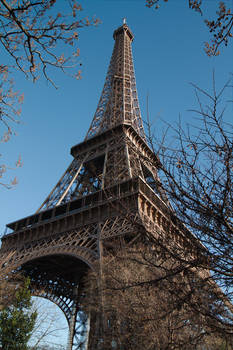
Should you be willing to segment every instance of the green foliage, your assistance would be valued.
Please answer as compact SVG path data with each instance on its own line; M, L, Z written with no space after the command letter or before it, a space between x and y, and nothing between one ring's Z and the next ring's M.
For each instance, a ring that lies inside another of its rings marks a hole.
M31 294L29 288L30 281L28 278L24 280L23 286L21 286L16 290L15 297L11 305L4 308L0 313L0 344L4 350L25 350L29 349L27 345L29 340L36 321L37 313L31 311L32 303L31 298Z

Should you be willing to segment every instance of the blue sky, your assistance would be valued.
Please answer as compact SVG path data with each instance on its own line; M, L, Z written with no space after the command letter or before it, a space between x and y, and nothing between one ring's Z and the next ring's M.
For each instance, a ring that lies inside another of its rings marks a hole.
M35 85L25 79L22 73L15 74L16 87L25 94L25 101L22 107L22 123L14 128L18 135L5 144L1 144L2 160L13 166L19 155L21 155L24 167L7 172L11 178L17 176L19 183L14 189L10 190L0 187L0 231L4 231L5 224L29 215L35 212L68 166L72 159L69 153L71 147L83 140L93 117L103 86L114 43L112 35L114 30L122 24L122 18L126 17L128 25L134 33L133 52L138 92L142 116L146 119L146 99L149 94L149 113L156 129L161 130L160 118L171 123L176 123L180 114L184 122L192 122L193 115L186 111L196 105L193 89L188 83L192 82L209 91L212 86L212 73L214 68L216 79L216 85L220 88L230 76L232 69L233 56L232 43L226 48L222 48L220 56L210 58L203 52L204 42L209 40L209 33L203 21L214 17L218 0L203 0L203 17L188 8L188 0L170 0L166 3L162 1L160 9L156 11L145 7L145 0L83 0L83 17L95 15L103 22L97 27L84 28L79 31L80 37L78 45L80 49L80 60L82 71L82 79L78 81L62 74L53 72L54 79L59 87L58 91L41 79ZM233 7L233 0L226 0L226 4ZM228 113L228 118L232 118L232 108ZM233 99L233 93L229 90L229 98ZM59 0L59 4L64 7L64 0ZM61 51L66 53L66 48L61 47Z

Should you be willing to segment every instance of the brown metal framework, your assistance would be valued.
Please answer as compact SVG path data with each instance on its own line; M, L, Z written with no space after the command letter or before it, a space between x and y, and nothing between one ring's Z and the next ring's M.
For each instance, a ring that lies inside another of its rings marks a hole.
M133 63L131 44L134 37L131 31L127 25L123 23L123 26L114 31L113 38L115 39L115 43L106 79L100 100L97 109L90 127L86 136L86 139L90 138L99 134L106 130L110 129L119 124L128 124L134 127L134 128L141 137L145 139L138 99L137 95L136 82Z
M71 152L74 160L35 214L7 225L11 232L2 237L1 257L6 256L11 251L15 252L10 262L12 269L20 269L31 278L33 293L49 299L58 305L66 316L69 326L68 350L88 349L93 350L97 348L88 335L99 331L94 321L88 319L82 310L82 297L85 292L83 280L89 268L96 268L101 260L102 249L121 237L128 242L149 234L155 238L170 236L175 245L180 244L193 245L190 233L177 222L161 190L156 168L157 161L156 157L146 143L138 101L131 49L133 34L125 23L113 33L115 44L103 91L94 117L84 142L72 147Z

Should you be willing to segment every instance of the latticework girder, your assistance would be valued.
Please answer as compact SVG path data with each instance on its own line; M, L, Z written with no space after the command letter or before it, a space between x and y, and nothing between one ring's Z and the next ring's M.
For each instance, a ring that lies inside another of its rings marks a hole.
M106 190L112 186L122 182L139 176L147 182L154 189L155 193L163 197L156 171L154 155L152 158L152 153L148 146L130 126L124 126L120 125L112 130L110 135L102 134L96 138L97 147L89 146L90 140L74 147L84 147L83 153L75 158L62 177L38 210L37 213L66 203L72 203L75 199L83 197L102 190Z
M37 211L38 212L41 210L47 209L63 203L65 201L71 200L72 196L72 195L77 187L77 183L81 181L79 181L79 177L81 176L80 171L81 173L83 163L85 159L74 159L69 166L63 175L55 186L46 199L42 204Z
M114 32L115 45L108 70L106 79L99 103L92 122L87 134L86 139L88 139L116 126L117 125L125 123L131 125L142 138L145 139L138 99L137 95L136 82L132 54L131 44L133 40L133 35L129 28L126 24L124 24Z

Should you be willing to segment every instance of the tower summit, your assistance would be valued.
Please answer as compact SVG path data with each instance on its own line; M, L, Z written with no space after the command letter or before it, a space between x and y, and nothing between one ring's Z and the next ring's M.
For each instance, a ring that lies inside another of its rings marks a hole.
M127 25L125 19L123 21L123 25L114 31L113 36L115 43L103 90L92 122L87 134L86 139L90 138L119 124L126 124L131 125L140 136L145 139L137 93L131 45L134 38L133 34Z

